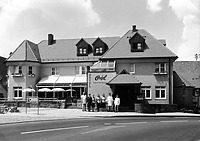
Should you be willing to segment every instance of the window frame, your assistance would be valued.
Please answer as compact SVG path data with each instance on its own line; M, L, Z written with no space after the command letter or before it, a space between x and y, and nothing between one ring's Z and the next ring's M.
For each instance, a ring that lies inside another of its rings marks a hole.
M81 55L79 56L83 55L87 55L87 48L83 47L79 47L78 50L78 55Z
M52 67L51 70L51 75L59 75L59 72L57 67Z
M155 69L154 74L167 74L167 63L155 63ZM163 67L163 65L164 65L164 66Z
M143 42L132 42L131 44L131 48L132 52L138 52L143 51ZM139 47L139 45L140 45L140 46Z
M75 74L78 75L83 75L87 74L87 66L75 66Z
M130 74L135 74L135 69L136 71L135 67L135 63L132 63L128 66L130 66Z
M166 99L166 88L165 86L156 86L155 89L155 99ZM164 91L164 95L165 95L163 98L162 95L162 91ZM159 91L159 97L157 97L157 91Z
M144 94L146 100L147 99L152 99L151 87L149 86L142 86L141 89L141 91L145 91L143 92L145 93L141 92ZM150 96L148 98L147 95L147 91L150 91Z
M13 98L22 98L22 87L13 87L13 94L14 92ZM16 93L15 94L15 92L16 92Z
M28 75L32 75L33 73L33 67L32 66L28 66Z

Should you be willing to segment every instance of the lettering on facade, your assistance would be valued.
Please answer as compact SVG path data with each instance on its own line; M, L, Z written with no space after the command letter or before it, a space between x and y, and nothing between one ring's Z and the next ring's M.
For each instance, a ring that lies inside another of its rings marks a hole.
M107 75L98 75L95 77L95 81L101 80L102 81L106 81L106 79Z

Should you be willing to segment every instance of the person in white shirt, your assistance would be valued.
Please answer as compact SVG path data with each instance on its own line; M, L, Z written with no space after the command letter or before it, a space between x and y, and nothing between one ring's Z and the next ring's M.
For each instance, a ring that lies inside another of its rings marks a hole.
M114 101L115 108L115 112L118 112L119 111L120 99L117 94Z
M110 92L106 100L108 108L108 111L111 112L113 107L113 101L114 101L112 96Z
M86 111L86 106L87 98L85 93L82 95L81 95L82 109L82 111Z

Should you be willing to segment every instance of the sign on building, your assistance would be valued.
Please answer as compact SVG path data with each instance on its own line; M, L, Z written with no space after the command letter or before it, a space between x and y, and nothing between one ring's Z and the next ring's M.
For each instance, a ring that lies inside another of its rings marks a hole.
M117 74L114 72L99 72L97 73L88 73L88 93L93 95L93 93L96 97L99 93L101 97L102 94L105 94L106 96L110 93L112 93L112 91L109 85L105 84L107 83Z

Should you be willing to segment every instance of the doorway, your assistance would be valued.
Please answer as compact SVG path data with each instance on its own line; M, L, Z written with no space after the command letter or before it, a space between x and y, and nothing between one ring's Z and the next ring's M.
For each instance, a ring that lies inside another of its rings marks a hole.
M123 111L127 111L125 110L132 111L134 110L134 105L137 101L137 97L140 93L140 85L136 84L128 84L130 85L125 84L121 84L119 85L115 85L114 90L113 96L115 99L116 95L118 95L120 99L120 110Z

